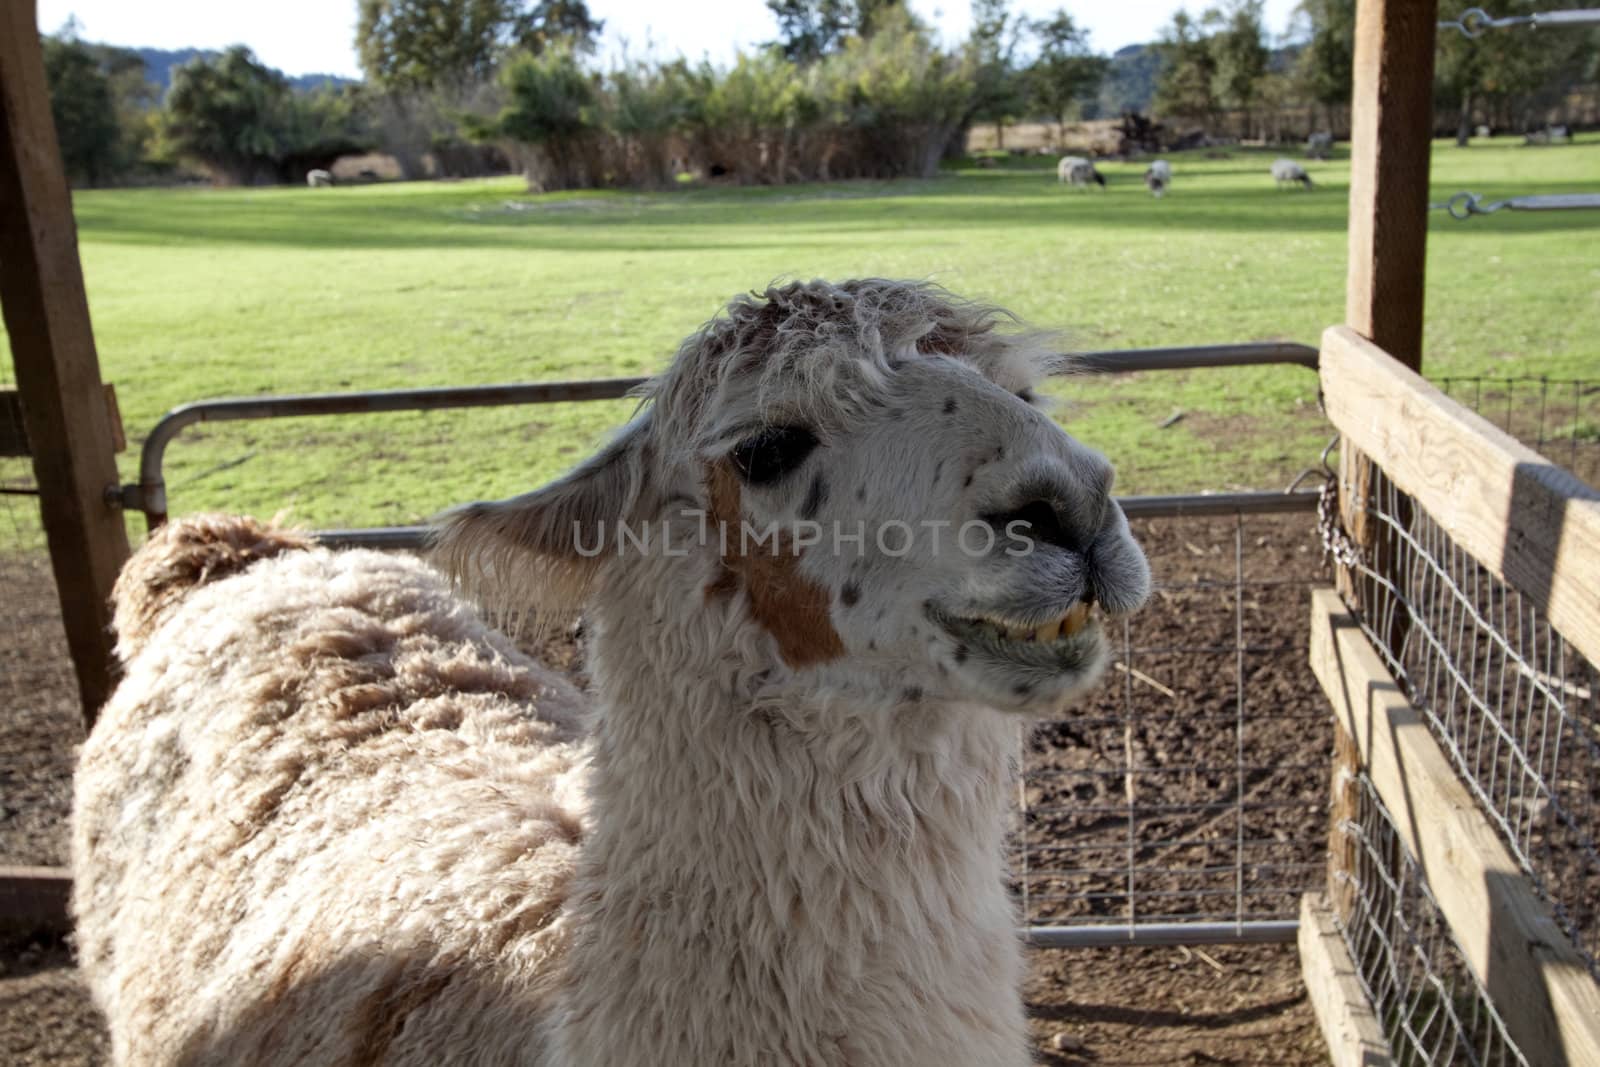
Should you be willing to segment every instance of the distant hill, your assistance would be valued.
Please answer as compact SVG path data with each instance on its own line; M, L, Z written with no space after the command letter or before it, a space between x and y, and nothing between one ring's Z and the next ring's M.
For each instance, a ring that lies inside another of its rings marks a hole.
M213 58L220 54L214 50L188 49L171 50L151 48L133 48L127 50L138 54L144 62L146 79L156 86L158 92L164 94L170 85L173 71L179 66L197 57ZM296 90L309 91L327 86L334 87L357 84L356 80L330 74L314 74L294 76L285 75Z
M1098 115L1085 117L1115 117L1126 111L1148 113L1161 72L1161 57L1154 43L1127 45L1113 53L1097 99ZM1291 71L1299 54L1306 46L1302 43L1292 43L1269 50L1268 69L1276 74Z
M1149 44L1133 44L1119 49L1114 53L1099 91L1098 108L1104 117L1115 117L1127 111L1148 113L1161 67L1161 59L1154 46Z

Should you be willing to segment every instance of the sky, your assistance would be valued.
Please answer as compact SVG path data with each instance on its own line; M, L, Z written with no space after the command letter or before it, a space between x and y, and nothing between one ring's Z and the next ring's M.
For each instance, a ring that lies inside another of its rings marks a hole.
M40 29L52 33L74 16L85 40L128 46L219 49L238 43L249 45L261 60L290 74L323 73L360 77L353 44L357 0L133 0L36 0ZM762 0L589 0L590 14L606 21L602 53L613 56L625 47L631 52L728 62L740 48L749 49L776 36L776 25ZM1013 0L1011 9L1037 17L1063 6L1091 33L1091 45L1103 52L1154 39L1175 11L1185 6L1197 13L1209 0L1076 0ZM964 38L970 23L969 0L910 0L910 7L949 43ZM1283 35L1297 0L1265 0L1268 33Z

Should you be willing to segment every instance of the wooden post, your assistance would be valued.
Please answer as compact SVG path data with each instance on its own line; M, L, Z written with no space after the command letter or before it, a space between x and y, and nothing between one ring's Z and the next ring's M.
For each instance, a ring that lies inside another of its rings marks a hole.
M1413 370L1421 370L1428 194L1432 123L1432 91L1437 0L1361 0L1357 8L1352 98L1352 169L1349 213L1346 324ZM1377 531L1366 521L1366 505L1379 490L1371 463L1347 447L1342 450L1341 511L1354 540L1372 555L1374 570L1384 571ZM1340 591L1363 606L1371 606L1353 575L1341 567ZM1397 648L1400 634L1390 633L1390 648Z
M1351 112L1352 169L1349 208L1346 323L1412 369L1421 369L1428 195L1432 124L1432 98L1437 0L1359 0L1356 19ZM1340 512L1345 527L1377 573L1392 573L1395 554L1391 540L1380 536L1380 524L1369 521L1369 506L1383 489L1379 470L1346 441L1341 445ZM1352 856L1352 850L1340 846L1342 820L1353 816L1354 778L1360 770L1355 742L1337 724L1330 836L1330 899L1340 920L1349 919L1353 896L1332 877ZM1381 600L1355 569L1341 566L1336 579L1340 593L1356 606L1373 612ZM1387 620L1371 616L1368 622L1382 630L1389 651L1398 654L1406 629L1397 611Z
M1360 0L1357 13L1352 100L1352 152L1346 312L1347 324L1413 369L1420 369L1423 328L1423 305L1437 0Z
M107 500L107 491L118 484L111 429L77 252L75 223L51 114L33 2L8 0L0 5L0 296L10 343L69 648L74 661L87 722L91 722L114 685L109 595L129 549L122 513Z

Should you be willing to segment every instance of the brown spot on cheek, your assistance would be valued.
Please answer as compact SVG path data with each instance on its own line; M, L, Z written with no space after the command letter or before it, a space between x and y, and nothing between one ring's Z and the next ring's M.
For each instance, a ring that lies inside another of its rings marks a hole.
M799 573L802 554L793 548L790 538L780 532L776 553L769 540L744 546L740 535L742 514L740 483L726 462L709 466L706 480L712 518L725 533L722 572L704 588L707 599L729 596L742 584L749 598L752 618L775 639L784 662L795 669L841 658L845 652L843 642L831 623L829 591Z

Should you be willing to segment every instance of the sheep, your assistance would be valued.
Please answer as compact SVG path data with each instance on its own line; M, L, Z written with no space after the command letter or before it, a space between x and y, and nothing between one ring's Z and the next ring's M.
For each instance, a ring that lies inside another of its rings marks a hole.
M1542 145L1564 143L1570 141L1569 127L1563 125L1548 125L1543 129L1524 134L1524 142L1528 145Z
M1273 162L1270 169L1272 177L1279 188L1296 183L1300 183L1307 189L1313 188L1313 182L1305 170L1298 162L1285 158L1279 158Z
M869 280L788 284L738 299L686 341L633 420L597 455L542 490L455 510L440 524L435 555L460 586L417 559L317 547L296 535L235 517L182 518L154 532L116 583L115 626L125 677L82 748L73 821L74 900L84 973L109 1022L115 1063L606 1065L802 1064L901 1067L939 1063L1021 1067L1032 1062L1020 992L1021 952L1003 858L1019 724L1060 710L1095 682L1109 658L1105 626L1147 598L1150 572L1110 491L1111 466L1018 396L1059 363L1046 337L927 284ZM533 613L541 627L582 609L594 705L483 622L456 588L500 613Z
M1162 159L1157 159L1150 164L1144 175L1145 184L1155 198L1161 198L1171 183L1172 173L1170 164Z
M1329 156L1333 142L1333 134L1329 131L1315 131L1307 137L1307 156L1312 159L1319 160L1326 160Z
M313 188L332 187L334 180L330 171L323 169L313 169L307 172L306 178L308 186Z
M1091 181L1103 188L1106 184L1104 179L1092 162L1082 157L1068 156L1062 158L1058 164L1058 183L1069 183L1074 187L1087 187Z

